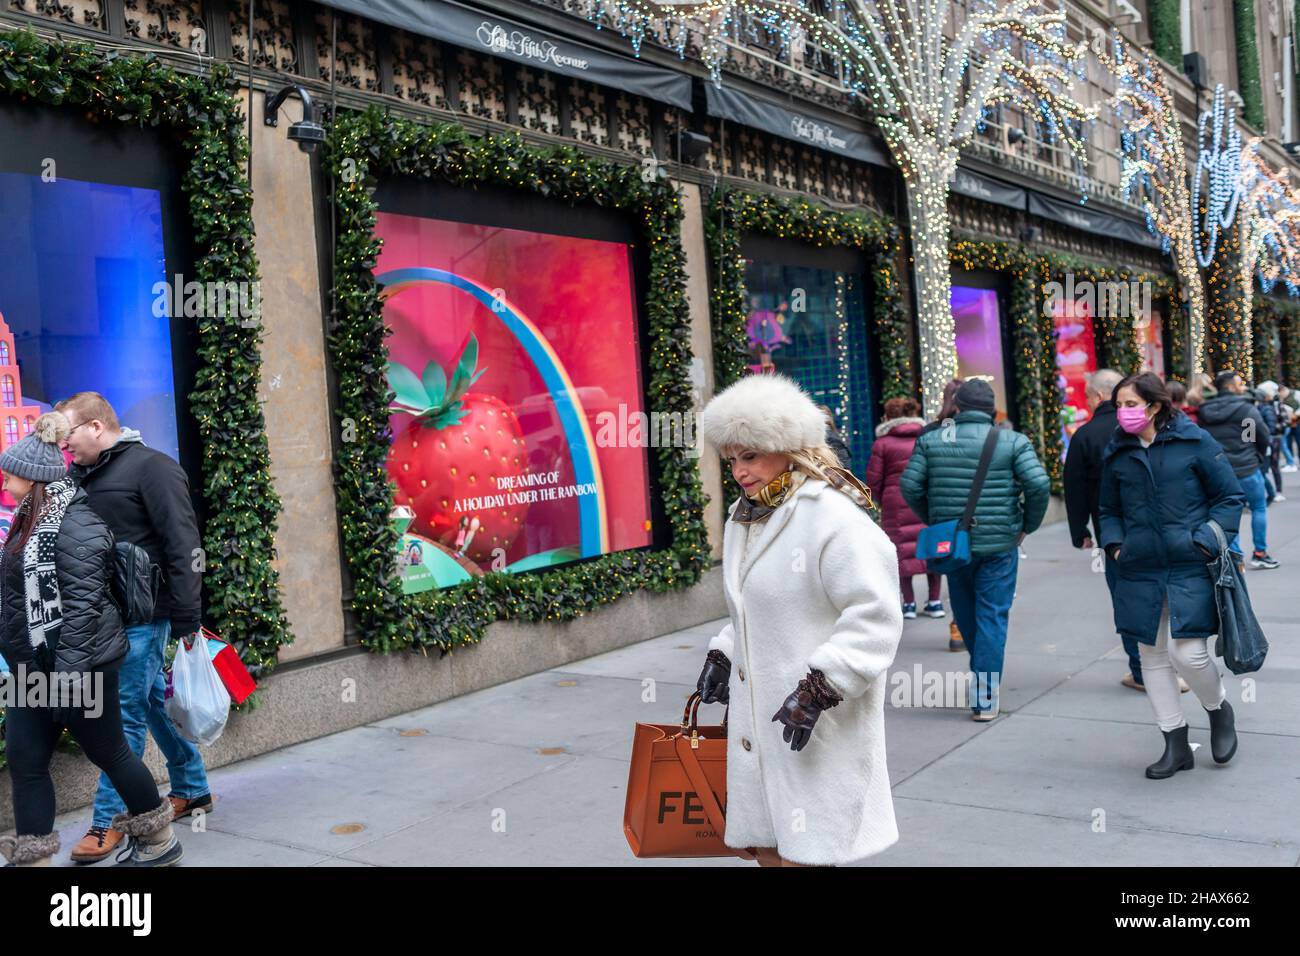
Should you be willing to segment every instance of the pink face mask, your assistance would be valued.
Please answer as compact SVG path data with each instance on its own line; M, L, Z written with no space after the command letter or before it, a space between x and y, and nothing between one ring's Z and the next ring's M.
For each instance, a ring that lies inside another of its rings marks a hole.
M1117 410L1117 416L1120 427L1126 432L1132 434L1140 434L1149 424L1146 407L1122 407Z

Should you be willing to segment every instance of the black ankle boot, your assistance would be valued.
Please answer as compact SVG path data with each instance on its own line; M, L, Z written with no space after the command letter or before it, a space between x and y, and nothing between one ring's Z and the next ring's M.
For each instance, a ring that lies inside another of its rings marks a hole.
M1238 743L1235 729L1235 715L1226 698L1217 710L1208 710L1211 734L1211 749L1213 758L1216 763L1225 764L1234 756Z
M1172 776L1180 770L1189 770L1194 768L1194 756L1188 742L1188 726L1185 725L1173 731L1164 732L1165 750L1160 760L1146 768L1146 776L1151 779L1164 779Z

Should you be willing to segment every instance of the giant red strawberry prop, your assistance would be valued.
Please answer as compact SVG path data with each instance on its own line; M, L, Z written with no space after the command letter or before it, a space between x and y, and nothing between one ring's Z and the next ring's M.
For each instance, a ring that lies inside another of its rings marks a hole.
M387 380L397 396L390 409L414 415L416 420L395 437L388 458L388 470L398 487L397 504L407 503L416 514L412 525L417 532L453 548L462 517L479 519L480 526L465 554L478 564L491 561L495 550L509 551L519 532L528 509L528 503L505 503L513 491L508 480L499 488L497 480L515 478L528 473L527 449L514 410L494 396L467 392L487 369L476 369L479 346L472 333L456 364L450 383L438 362L430 361L419 378L407 367L390 361ZM504 500L491 506L464 508L464 500L493 496ZM454 510L459 500L463 510Z

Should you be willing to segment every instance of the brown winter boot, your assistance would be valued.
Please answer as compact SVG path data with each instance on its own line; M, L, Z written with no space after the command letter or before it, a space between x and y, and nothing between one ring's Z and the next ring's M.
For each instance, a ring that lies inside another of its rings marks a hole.
M965 645L955 620L950 621L950 636L948 648L950 651L959 652L965 650Z
M123 839L124 835L119 831L104 827L92 826L72 850L70 855L73 862L80 864L90 864L104 859L112 853Z
M183 858L183 850L171 824L175 811L170 800L162 799L158 807L148 812L133 815L126 813L116 815L112 821L113 828L132 838L129 849L118 856L115 866L144 867L156 867L169 866L177 863Z
M60 849L60 837L56 831L45 835L24 835L0 837L0 855L4 856L9 867L27 867L50 866L52 858Z

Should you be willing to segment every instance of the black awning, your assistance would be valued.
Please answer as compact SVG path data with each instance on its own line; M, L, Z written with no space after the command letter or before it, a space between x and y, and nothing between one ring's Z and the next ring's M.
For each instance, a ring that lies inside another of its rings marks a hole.
M705 86L708 113L805 144L888 168L893 166L882 144L878 145L864 127L855 127L840 120L830 121L813 116L796 108L793 102L785 106L767 98L760 98L706 81Z
M950 185L951 192L1022 211L1026 208L1028 192L1021 188L1009 185L965 168L959 167Z
M319 0L323 5L474 50L479 50L523 65L619 89L685 109L691 109L691 77L685 73L661 68L631 57L619 56L557 34L446 0Z
M1052 198L1030 191L1028 197L1028 211L1032 214L1094 234L1120 239L1134 244L1152 248L1162 248L1161 239L1137 222L1108 213Z

